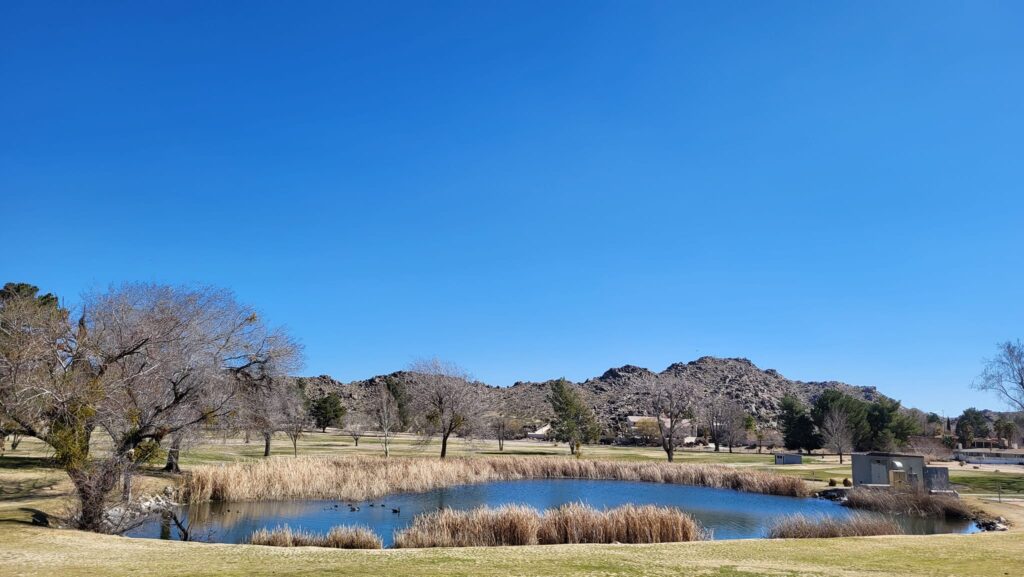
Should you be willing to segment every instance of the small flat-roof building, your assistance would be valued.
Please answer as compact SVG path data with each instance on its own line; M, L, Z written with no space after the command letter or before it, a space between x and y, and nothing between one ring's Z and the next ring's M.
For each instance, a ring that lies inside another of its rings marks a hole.
M977 464L1019 464L1024 465L1024 450L1018 449L985 449L975 448L973 449L959 449L954 452L954 459L968 463Z
M802 455L794 453L776 453L774 456L776 465L781 465L802 464Z
M944 467L926 467L924 457L920 455L878 452L852 454L852 474L853 486L898 487L903 486L921 488L937 491L949 491L948 469Z
M549 433L551 428L550 423L539 428L535 431L527 434L527 438L531 439L540 440L544 440L548 439Z
M625 422L628 434L634 436L642 435L646 432L654 431L658 431L658 423L660 419L662 427L667 428L671 423L670 419L664 416L660 417L637 415L630 415L626 417ZM675 432L676 431L677 439L681 439L684 444L687 444L696 442L696 425L694 421L690 419L681 419L677 421ZM646 425L646 431L643 430Z

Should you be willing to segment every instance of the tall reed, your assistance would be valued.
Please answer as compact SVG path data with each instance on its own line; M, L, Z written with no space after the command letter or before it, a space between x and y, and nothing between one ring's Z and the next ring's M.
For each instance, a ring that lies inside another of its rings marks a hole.
M737 468L725 465L650 463L569 459L553 457L525 457L453 458L442 460L430 458L390 458L363 456L345 457L299 457L196 467L183 481L182 498L190 503L209 500L228 501L250 501L292 499L297 498L367 500L398 492L421 492L448 486L505 480L538 479L590 479L640 481L733 489L747 492L789 496L806 496L809 492L803 480L771 472Z
M292 547L307 546L352 549L382 549L382 541L373 531L366 527L350 526L335 526L326 534L312 532L301 530L292 530L287 524L270 530L266 529L261 529L253 533L249 539L249 544L284 547Z
M976 515L971 507L956 497L944 495L933 495L921 490L874 489L861 487L853 489L847 493L846 505L850 507L888 513L896 513L921 517L942 517L954 519L973 519Z
M895 521L887 517L863 514L855 514L845 518L821 517L810 517L799 515L785 517L771 526L768 533L768 537L773 539L790 538L828 538L862 536L893 535L904 534L901 526Z
M583 504L571 504L541 513L530 507L511 505L494 508L483 507L467 511L444 509L417 516L409 527L394 534L395 548L492 546L587 543L654 543L692 541L706 538L707 534L695 520L677 508L627 505L602 512Z

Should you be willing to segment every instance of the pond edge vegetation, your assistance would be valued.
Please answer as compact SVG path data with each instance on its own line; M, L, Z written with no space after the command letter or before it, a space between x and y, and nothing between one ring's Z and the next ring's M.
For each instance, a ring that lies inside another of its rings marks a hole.
M868 536L891 535L902 535L904 532L899 524L893 519L885 517L860 513L856 513L846 518L837 518L821 516L790 515L779 520L770 527L768 533L768 538L775 539L855 537Z
M286 524L270 529L263 528L254 532L250 537L248 543L255 545L286 547L298 547L307 546L349 549L381 549L383 545L379 536L369 528L360 526L334 526L326 534L291 528Z
M688 514L675 507L625 505L602 511L578 502L541 512L531 506L509 505L461 510L446 508L416 516L411 525L394 533L394 548L470 547L517 546L567 544L647 544L707 540L711 535ZM270 530L261 529L253 533L248 540L249 544L284 547L309 546L354 549L382 549L381 539L370 529L357 526L335 526L326 534L291 529L287 524Z
M844 504L848 507L886 513L926 518L939 518L971 520L986 516L984 512L953 496L931 494L923 490L903 490L859 487L846 492Z
M184 477L180 491L181 499L187 502L310 499L367 500L401 492L422 492L445 487L494 481L541 479L575 479L636 481L708 487L762 494L796 497L808 497L811 491L801 479L767 471L740 469L723 465L663 463L640 463L543 457L531 458L502 457L433 459L427 458L388 459L374 456L348 456L344 457L304 457L197 467Z
M547 545L562 544L644 544L706 540L710 535L688 514L677 508L648 505L640 506L629 504L601 511L578 502L541 512L531 507L516 505L507 505L495 508L481 507L466 511L447 508L417 516L409 527L395 532L395 548Z

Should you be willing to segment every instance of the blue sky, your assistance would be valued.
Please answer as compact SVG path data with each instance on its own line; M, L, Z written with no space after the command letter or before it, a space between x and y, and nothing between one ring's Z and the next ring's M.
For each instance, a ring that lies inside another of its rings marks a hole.
M590 377L627 362L656 369L704 355L743 356L792 378L873 385L911 405L952 414L969 405L1000 407L998 400L967 388L998 341L1023 337L1024 155L1024 4L1008 2L724 2L206 3L68 3L11 1L0 4L0 280L29 281L73 301L82 291L128 280L227 286L274 322L285 324L306 345L306 372L348 380L399 369L418 357L436 355L456 361L486 382Z

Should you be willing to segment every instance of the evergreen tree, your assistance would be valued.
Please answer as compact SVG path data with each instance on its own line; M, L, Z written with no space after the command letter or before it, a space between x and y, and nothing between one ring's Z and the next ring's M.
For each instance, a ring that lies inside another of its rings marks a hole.
M563 378L552 382L548 398L556 417L551 424L551 436L556 440L568 443L572 454L578 455L582 444L596 441L600 434L600 428L592 410L583 400L569 382Z
M815 428L814 421L800 401L795 396L787 395L783 399L781 405L782 413L781 417L784 445L787 449L812 451L821 447L821 440Z
M983 413L975 408L972 407L965 410L958 419L956 423L955 430L958 440L962 443L964 448L970 448L976 438L987 438L990 433L989 424Z
M346 413L346 408L342 406L340 399L336 394L332 393L311 402L309 411L311 416L314 420L316 428L321 429L324 433L327 427L339 425Z

